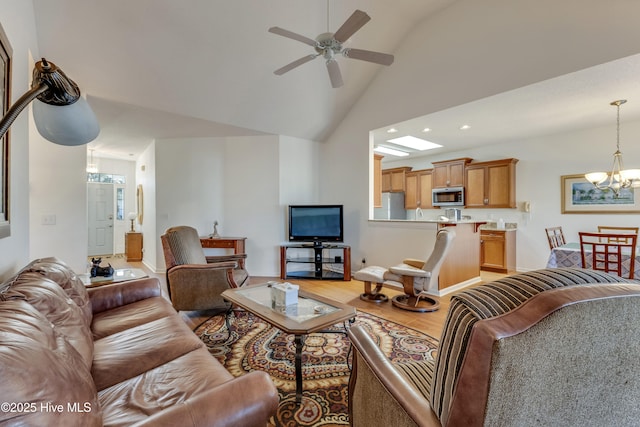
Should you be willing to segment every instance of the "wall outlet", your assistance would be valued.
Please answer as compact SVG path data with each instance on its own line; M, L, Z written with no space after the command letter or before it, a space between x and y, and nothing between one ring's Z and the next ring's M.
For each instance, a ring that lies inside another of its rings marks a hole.
M46 215L42 215L41 225L55 225L56 223L56 215L54 214L44 214Z

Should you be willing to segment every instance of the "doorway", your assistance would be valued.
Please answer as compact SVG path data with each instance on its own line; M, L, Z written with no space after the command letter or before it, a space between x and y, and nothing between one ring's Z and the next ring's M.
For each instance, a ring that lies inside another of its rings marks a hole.
M112 255L114 251L114 185L111 183L87 183L88 195L88 256L105 255Z

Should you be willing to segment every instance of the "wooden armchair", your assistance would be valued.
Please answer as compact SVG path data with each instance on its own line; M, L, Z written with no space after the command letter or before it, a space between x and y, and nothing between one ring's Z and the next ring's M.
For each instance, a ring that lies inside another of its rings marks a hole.
M176 310L204 310L223 307L227 305L221 296L222 292L227 289L241 286L248 281L248 273L243 269L239 268L238 261L247 255L235 255L211 257L205 256L197 231L193 227L183 226L169 228L161 237L166 267L166 277L169 296Z
M578 269L547 269L515 275L453 295L435 360L391 363L363 327L353 325L348 332L354 351L354 359L348 392L349 414L352 427L365 427L383 425L404 426L465 426L578 425L636 425L640 415L636 397L640 394L640 328L640 283L600 272Z

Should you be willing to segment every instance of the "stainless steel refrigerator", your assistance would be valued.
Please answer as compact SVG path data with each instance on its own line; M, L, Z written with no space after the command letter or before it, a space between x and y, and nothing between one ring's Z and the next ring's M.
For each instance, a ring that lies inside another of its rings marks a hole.
M405 207L405 194L402 192L382 192L382 207L374 208L374 219L406 219L407 217Z

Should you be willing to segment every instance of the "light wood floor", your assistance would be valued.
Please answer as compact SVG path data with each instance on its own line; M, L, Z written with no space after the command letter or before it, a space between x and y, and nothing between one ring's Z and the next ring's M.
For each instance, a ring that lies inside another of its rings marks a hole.
M288 282L297 284L303 290L327 297L353 306L357 309L412 328L439 339L447 312L449 307L450 295L437 298L440 302L440 309L434 312L422 313L416 313L400 309L392 306L391 302L377 304L360 300L359 296L363 291L363 283L355 280L349 281L287 279ZM150 276L157 277L166 289L166 282L165 275L153 273L141 262L127 262L121 255L102 260L104 266L108 261L115 268L140 268L146 271ZM190 326L194 327L207 318L212 313L184 313L183 316ZM505 276L502 274L487 272L481 272L482 283L492 281ZM250 277L250 284L264 283L269 280L281 280L276 277ZM382 291L390 298L403 292L394 288L386 288Z

